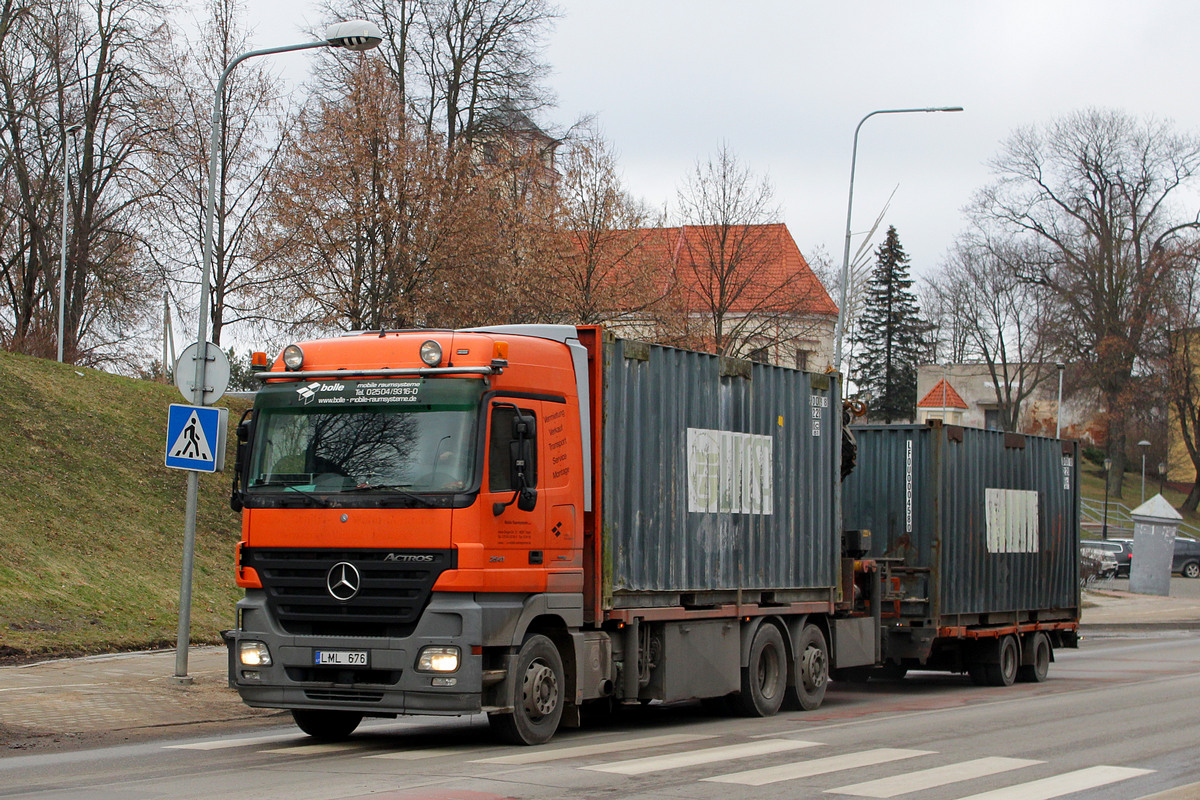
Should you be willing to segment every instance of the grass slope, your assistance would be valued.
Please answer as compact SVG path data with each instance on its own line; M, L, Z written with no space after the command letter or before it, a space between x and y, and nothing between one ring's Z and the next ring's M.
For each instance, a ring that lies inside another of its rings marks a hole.
M176 643L187 472L164 467L167 405L183 402L176 388L0 351L0 656L8 659L57 654L105 652ZM195 555L191 633L193 642L219 642L219 629L233 627L235 601L241 594L234 584L233 554L241 519L227 503L230 474L202 475ZM234 426L246 403L234 400L229 423Z

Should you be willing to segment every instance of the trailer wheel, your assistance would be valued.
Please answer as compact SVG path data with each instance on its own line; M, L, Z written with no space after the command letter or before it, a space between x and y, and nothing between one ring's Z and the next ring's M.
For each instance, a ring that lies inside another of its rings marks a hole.
M783 638L778 628L765 622L757 630L751 643L748 666L742 670L741 691L738 700L743 715L755 717L765 717L775 715L781 707L787 686L787 660Z
M564 698L564 669L560 654L551 640L541 635L531 635L525 641L516 659L512 692L508 700L515 710L511 713L489 713L489 722L499 738L511 744L533 745L547 742L556 732L563 712Z
M822 705L829 679L829 657L827 644L823 633L817 625L807 624L802 630L797 646L797 656L794 667L793 685L788 687L787 700L788 707L804 710L815 710Z
M1051 647L1048 637L1042 632L1036 632L1033 636L1029 645L1032 655L1032 664L1022 665L1018 672L1018 679L1024 682L1042 682L1047 678L1051 656Z
M303 732L316 739L324 741L337 741L347 738L357 727L363 718L362 714L353 712L311 709L293 709L291 713L296 724Z
M987 681L990 686L1009 686L1013 684L1016 678L1019 666L1019 652L1017 642L1014 636L1006 635L999 640L999 659L998 663L987 665Z

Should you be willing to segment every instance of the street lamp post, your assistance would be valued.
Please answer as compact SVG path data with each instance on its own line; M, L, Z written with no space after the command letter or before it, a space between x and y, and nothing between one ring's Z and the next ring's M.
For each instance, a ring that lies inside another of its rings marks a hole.
M1056 409L1056 434L1055 438L1061 438L1061 411L1062 399L1063 375L1065 368L1065 363L1059 362L1055 364L1058 371L1058 395Z
M83 128L81 124L76 123L64 129L63 138L62 203L61 218L60 264L57 332L57 361L61 363L64 359L65 312L66 296L67 229L69 170L69 155L68 140L74 143L74 136Z
M1145 503L1145 476L1146 454L1146 449L1152 444L1147 440L1140 440L1138 445L1142 452L1141 455L1141 502Z
M1102 529L1102 539L1107 540L1107 525L1108 513L1109 491L1108 485L1109 475L1112 463L1112 458L1104 458L1104 465L1105 475L1104 480L1105 490Z
M963 112L963 107L930 107L924 108L889 109L872 111L861 119L855 129L852 152L843 263L841 274L840 301L835 333L834 370L840 372L841 364L843 338L847 317L847 303L849 271L849 257L851 242L851 229L853 194L858 138L861 127L872 116L883 114L948 112Z
M325 47L343 48L354 51L365 51L378 47L383 38L379 28L371 22L360 20L336 23L328 27L322 40L249 51L234 58L227 66L217 82L214 97L209 153L208 192L205 211L197 343L192 400L195 406L204 406L208 345L209 285L211 272L220 133L222 126L225 84L233 69L245 60L255 57ZM190 641L191 584L198 498L199 472L189 471L187 484L186 515L175 672L174 681L181 684L191 684L191 679L187 675L188 648Z

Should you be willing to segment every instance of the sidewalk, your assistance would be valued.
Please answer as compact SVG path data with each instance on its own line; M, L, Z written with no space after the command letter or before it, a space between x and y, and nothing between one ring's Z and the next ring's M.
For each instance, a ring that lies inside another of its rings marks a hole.
M259 727L289 719L284 712L248 708L228 686L226 674L227 651L223 646L191 647L187 672L194 682L188 687L174 683L175 650L169 650L105 655L0 667L0 757L34 749L61 749L136 741L162 734L173 728L183 735Z
M226 649L212 646L192 648L189 654L190 687L174 683L175 652L169 650L64 659L25 665L0 667L0 757L32 750L67 749L139 741L172 732L181 735L210 735L290 722L287 712L247 708L226 684ZM1082 618L1083 633L1176 629L1200 630L1200 597L1151 597L1108 588L1086 590Z

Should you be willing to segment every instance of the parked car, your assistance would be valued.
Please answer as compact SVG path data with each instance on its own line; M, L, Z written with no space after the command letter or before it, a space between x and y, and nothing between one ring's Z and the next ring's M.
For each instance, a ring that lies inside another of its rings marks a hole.
M1174 555L1172 565L1172 571L1189 578L1200 578L1200 541L1183 538L1175 538Z
M1122 550L1121 544L1111 540L1086 539L1079 542L1080 558L1090 557L1097 562L1097 578L1113 578L1121 575L1121 563L1120 554ZM1129 564L1127 559L1124 568L1124 575L1129 576Z
M1116 563L1116 577L1129 577L1132 558L1132 539L1109 539L1107 540L1081 540L1081 547L1104 551L1111 553Z
M1114 577L1117 572L1117 563L1112 553L1108 550L1087 546L1089 542L1081 542L1080 553L1080 580L1082 584L1090 583L1098 579L1108 579Z

